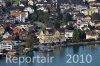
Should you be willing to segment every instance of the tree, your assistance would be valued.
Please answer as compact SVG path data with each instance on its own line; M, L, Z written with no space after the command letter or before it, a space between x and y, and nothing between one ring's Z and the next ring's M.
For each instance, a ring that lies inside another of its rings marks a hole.
M28 48L32 49L34 45L39 43L39 42L36 36L32 35L29 35L27 38L25 47L26 46Z
M0 43L2 40L2 35L0 33Z
M80 30L76 28L75 27L73 34L72 40L75 42L78 42L80 39L80 31L79 33Z
M65 24L69 21L72 21L72 14L71 16L68 12L67 14L64 14L60 21L62 23L60 24Z
M33 6L34 12L37 12L37 7L35 3Z
M38 12L37 10L38 17L38 21L43 22L41 23L47 24L49 20L49 14L46 12L44 12L40 10Z
M43 10L37 10L39 11L35 10L35 12L31 14L30 13L28 19L31 20L35 21L39 21L45 24L47 24L49 21L49 14L46 12L41 11ZM35 8L35 7L34 6L34 8Z
M93 15L92 13L91 19L94 20L100 20L100 13L94 13Z
M18 51L22 53L25 48L26 47L22 45L21 47L20 45Z
M71 16L68 12L67 14L58 13L58 15L57 19L60 23L60 25L66 24L68 21L72 21L72 14Z
M80 40L82 40L86 38L86 34L85 31L79 30L80 34L79 33L80 37Z
M57 18L58 20L62 19L63 16L60 11L60 6L61 5L57 4L57 14L58 14Z
M65 22L72 21L72 14L71 16L68 12L64 17Z
M6 4L7 7L11 7L12 5L13 4L9 1L7 1Z
M32 13L31 15L30 13L28 19L31 20L37 21L38 17L36 13Z
M54 25L57 30L58 27L59 29L61 24L58 20L54 22Z
M76 42L79 42L77 41L82 40L86 38L86 36L85 32L77 28L75 28L73 34L72 40Z

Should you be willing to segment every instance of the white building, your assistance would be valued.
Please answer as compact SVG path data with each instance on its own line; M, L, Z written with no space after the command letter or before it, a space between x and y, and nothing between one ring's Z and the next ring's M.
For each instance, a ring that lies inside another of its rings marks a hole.
M77 27L80 29L83 30L90 30L89 26L88 28L88 23L84 22L83 23L79 23L81 24Z
M34 13L34 9L30 8L32 7L28 7L23 10L26 11L27 13L27 10L30 14L33 13Z
M72 39L73 35L73 30L65 30L65 35L66 39Z
M21 29L26 29L24 30L29 31L29 28L34 26L30 24L26 24L28 25L22 25L16 26Z
M42 10L44 12L48 12L48 8L47 10L45 7L41 7L36 10Z
M28 12L23 12L16 10L12 10L14 11L10 11L10 16L14 16L16 20L23 22L25 22L25 19L28 18Z
M14 47L20 45L20 42L16 41L3 41L1 42L0 43L0 50L4 50L2 49L8 50L12 50L16 48Z
M3 36L3 38L7 38L13 36L11 35L10 35L7 31Z
M28 4L33 6L33 0L28 0Z
M89 31L87 32L86 33L86 39L93 39L97 40L99 35L98 34L97 32L93 31Z
M93 2L97 0L95 0L86 0L89 2Z

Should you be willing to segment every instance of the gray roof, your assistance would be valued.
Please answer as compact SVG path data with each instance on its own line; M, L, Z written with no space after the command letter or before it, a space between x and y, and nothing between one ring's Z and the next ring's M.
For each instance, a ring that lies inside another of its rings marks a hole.
M73 32L73 30L70 30L66 29L65 32Z

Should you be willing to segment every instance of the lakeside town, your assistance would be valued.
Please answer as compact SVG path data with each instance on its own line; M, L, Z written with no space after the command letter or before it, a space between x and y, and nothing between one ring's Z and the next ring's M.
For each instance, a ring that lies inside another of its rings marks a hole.
M99 42L100 40L100 1L98 0L59 0L0 0L0 55L5 54L11 54L13 55L17 53L22 53L27 51L31 49L32 50L50 51L54 50L55 46L57 46L61 44L66 45L66 44L82 42L87 42L87 44L89 44L88 42ZM49 48L50 46L50 50Z

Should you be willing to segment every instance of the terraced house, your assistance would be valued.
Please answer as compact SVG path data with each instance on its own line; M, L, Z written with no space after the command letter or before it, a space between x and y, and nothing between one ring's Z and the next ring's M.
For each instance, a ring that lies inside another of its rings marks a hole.
M66 41L66 39L63 32L57 31L59 30L55 30L49 29L51 30L45 30L39 31L41 32L37 34L37 38L39 38L39 42L42 43L53 43Z

